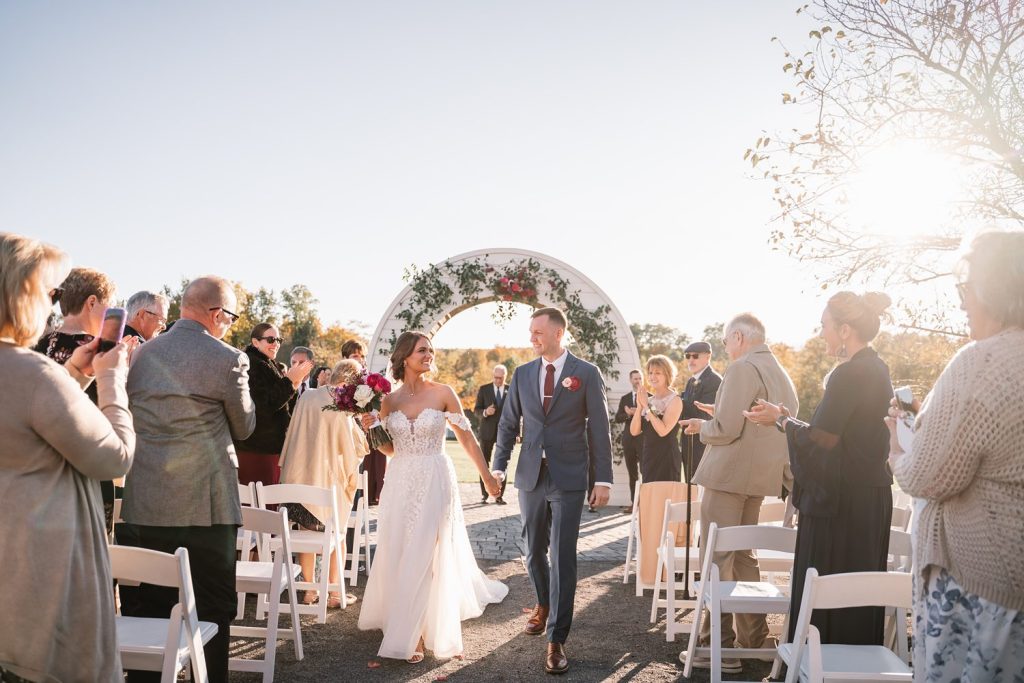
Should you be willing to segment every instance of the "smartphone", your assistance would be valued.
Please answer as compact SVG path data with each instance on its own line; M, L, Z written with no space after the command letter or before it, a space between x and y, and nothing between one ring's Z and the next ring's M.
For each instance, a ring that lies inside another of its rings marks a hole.
M912 389L909 387L900 387L894 390L894 394L900 409L909 413L914 414L913 403L914 399Z
M121 340L123 336L127 317L125 308L115 307L110 307L105 310L99 338L98 352L105 352L114 348Z

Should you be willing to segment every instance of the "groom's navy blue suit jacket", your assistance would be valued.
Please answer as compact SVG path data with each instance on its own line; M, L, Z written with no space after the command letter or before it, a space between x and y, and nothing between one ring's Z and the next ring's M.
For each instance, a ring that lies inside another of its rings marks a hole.
M566 491L587 490L589 461L595 462L596 481L612 483L611 442L604 382L597 367L569 353L560 377L556 378L554 392L549 410L545 415L539 390L542 359L538 358L517 368L513 376L501 414L493 463L493 470L505 471L522 421L522 444L516 470L515 487L523 491L532 491L536 486L540 471L542 455L546 457L550 477L558 489ZM576 377L581 384L574 392L562 385L564 380Z

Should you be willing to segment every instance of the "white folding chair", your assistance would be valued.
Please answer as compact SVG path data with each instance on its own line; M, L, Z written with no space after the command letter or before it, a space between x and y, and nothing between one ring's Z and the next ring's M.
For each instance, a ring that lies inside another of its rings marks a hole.
M684 632L684 628L676 621L676 609L693 608L696 604L696 599L676 601L677 584L676 574L685 572L690 575L690 584L696 593L696 583L693 579L694 573L700 569L700 552L694 541L700 518L700 505L693 506L691 513L691 537L685 541L687 545L678 546L676 536L670 529L670 525L680 524L685 535L686 512L687 504L666 500L661 536L662 541L658 550L658 561L651 608L650 619L651 623L656 623L658 608L666 608L666 640L672 643L675 639L675 634ZM660 597L663 584L665 589L665 598ZM685 561L689 544L689 564Z
M161 683L176 682L178 672L190 661L194 678L202 683L207 683L209 679L204 655L203 646L216 635L218 628L216 624L198 621L187 549L179 548L173 555L131 546L108 546L113 578L125 583L144 583L178 589L179 597L168 618L151 618L116 616L117 647L125 670L161 671Z
M626 557L623 568L623 584L628 583L631 566L634 562L637 564L636 571L639 572L639 541L638 508L640 496L640 491L641 481L636 481L634 488L634 493L631 513L629 523Z
M247 529L244 524L238 530L238 535L236 543L236 548L239 553L239 559L243 561L248 560L251 554L257 548L253 532ZM248 484L238 484L238 489L240 504L243 508L248 507L256 507L256 494L255 481ZM245 594L241 592L238 595L238 605L235 618L239 620L244 619L245 609Z
M912 569L913 559L912 539L910 533L890 528L888 571L911 573ZM886 646L902 654L907 654L906 632L907 626L905 614L893 607L887 607L885 632L883 641Z
M325 523L323 532L301 529L290 531L291 552L304 553L313 553L321 558L321 574L319 582L313 577L303 577L303 581L296 582L296 587L303 590L318 590L321 599L314 605L298 604L299 614L315 614L319 623L326 623L328 595L329 591L335 590L339 591L342 609L347 606L344 567L345 545L340 534L341 527L334 487L328 488L296 484L264 485L257 481L257 501L260 507L293 503L324 508L331 510L331 516ZM329 583L329 565L332 550L336 552L336 559L339 563L339 584ZM266 595L260 595L257 602L257 619L263 619L267 609ZM271 539L272 547L279 547L281 539Z
M265 683L273 682L278 638L293 639L296 660L303 660L302 637L295 586L295 580L302 570L298 565L292 563L287 508L282 506L277 512L256 508L242 508L243 528L255 534L260 561L240 560L236 566L236 588L243 599L246 593L270 596L266 627L232 625L230 631L232 637L265 639L265 653L263 659L251 659L233 658L229 660L229 670L238 671L261 672ZM279 628L280 594L286 591L292 627L288 629ZM278 539L279 547L275 550L271 549L271 539Z
M347 558L348 566L346 570L350 584L354 587L358 585L360 557L361 552L364 556L364 564L368 573L370 569L370 534L368 496L369 487L368 480L368 473L364 471L360 476L360 486L362 494L353 510L349 514L347 527L353 529L353 547Z
M893 489L892 494L894 507L902 507L907 508L912 506L913 497L901 490Z
M900 639L903 644L903 657L880 645L851 645L821 644L819 630L810 623L812 610L872 606L895 607L904 614L912 606L911 574L898 572L858 572L819 576L816 569L808 568L804 590L793 643L780 644L778 650L779 659L788 667L786 683L799 681L814 683L835 680L852 681L911 681L912 673L905 654L906 638Z
M685 659L684 676L690 678L694 656L698 654L709 656L711 663L711 682L721 682L723 655L738 658L761 658L766 655L774 655L776 650L769 648L723 648L721 638L721 616L723 612L751 614L787 614L783 632L788 630L788 615L790 599L781 588L770 582L754 581L724 581L720 579L719 568L713 561L715 553L732 552L742 550L769 550L794 553L797 533L794 529L759 525L724 527L711 523L702 564L700 589L698 590L693 622ZM710 613L710 647L697 647L705 605Z
M894 506L892 511L891 528L906 532L910 527L912 515L912 506L902 507Z

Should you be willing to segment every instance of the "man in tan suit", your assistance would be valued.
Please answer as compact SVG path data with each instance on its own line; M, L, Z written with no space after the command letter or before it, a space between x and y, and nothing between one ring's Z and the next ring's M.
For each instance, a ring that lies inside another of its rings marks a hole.
M763 497L780 495L784 480L789 484L788 449L785 435L774 429L756 426L745 419L743 413L759 398L784 405L795 415L798 411L798 401L793 383L765 343L764 325L752 314L740 314L726 325L724 344L731 361L718 391L711 419L692 418L686 421L685 434L697 434L708 447L694 476L694 483L705 487L701 503L701 538L707 538L712 521L721 527L757 524ZM731 614L722 614L722 647L732 647L738 639L740 647L757 648L765 646L768 630L765 615L737 615L737 632L734 636ZM738 551L714 556L723 580L760 581L760 571L752 551ZM743 669L738 658L723 659L723 672L738 673ZM704 618L701 636L702 644L708 642L710 630L709 620ZM697 656L692 665L704 668L710 667L710 659Z

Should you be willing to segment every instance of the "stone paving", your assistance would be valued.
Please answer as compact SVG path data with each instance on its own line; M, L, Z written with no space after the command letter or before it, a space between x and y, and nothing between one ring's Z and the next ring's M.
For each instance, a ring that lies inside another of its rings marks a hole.
M517 493L512 485L508 487L505 498L507 505L496 505L492 498L488 504L481 504L479 486L475 483L459 484L466 526L475 555L480 560L515 560L522 556L519 546L521 531L520 512ZM607 506L592 514L584 509L581 523L578 547L578 560L584 562L591 561L595 562L624 561L626 549L630 515L622 513L620 506ZM371 507L371 533L375 532L376 507Z

